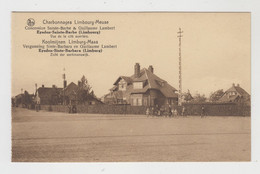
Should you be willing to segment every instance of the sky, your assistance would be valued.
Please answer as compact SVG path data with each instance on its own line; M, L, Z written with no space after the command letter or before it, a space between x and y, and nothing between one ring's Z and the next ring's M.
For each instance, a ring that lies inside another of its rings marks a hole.
M227 89L231 87L233 83L238 84L250 94L251 82L250 72L251 54L250 13L60 13L56 14L44 13L12 13L12 96L19 94L22 88L30 93L35 92L35 82L40 86L43 84L47 87L51 87L53 84L59 87L63 85L62 75L64 67L68 83L72 82L76 83L84 74L98 98L108 93L113 84L120 75L131 76L134 72L134 63L140 63L141 68L147 68L151 64L154 68L154 73L166 81L178 90L178 69L179 41L177 37L177 33L180 26L183 30L182 47L182 81L183 91L185 92L189 89L192 94L198 93L207 95L219 89ZM109 21L109 25L117 28L113 31L104 31L101 36L92 37L101 43L108 44L117 44L117 49L106 49L100 54L93 54L87 57L55 57L45 53L39 53L35 50L31 49L24 49L22 44L40 44L42 39L50 39L49 37L36 35L34 30L25 30L26 23L27 19L32 17L35 19L37 26L45 26L40 22L44 19L51 20L95 20L97 19Z

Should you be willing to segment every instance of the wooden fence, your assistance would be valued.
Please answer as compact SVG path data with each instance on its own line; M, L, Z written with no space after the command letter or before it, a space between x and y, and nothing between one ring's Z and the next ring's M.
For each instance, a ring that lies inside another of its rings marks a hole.
M199 103L201 104L193 103L184 103L183 106L185 107L186 111L186 115L201 115L202 111L202 106L204 106L205 110L205 114L211 116L250 116L251 114L251 107L247 105L236 103ZM76 106L78 114L79 113L86 113L107 114L132 114L145 115L147 107L143 106L118 105L78 105ZM50 111L62 112L66 112L69 113L69 109L70 110L68 106L60 105L42 105L41 104L40 109ZM181 113L182 107L178 107L178 112Z
M78 114L79 113L87 113L106 114L136 114L141 115L145 114L146 109L147 108L143 106L139 106L121 105L78 105L76 106ZM70 110L68 106L58 105L42 105L41 104L40 109L49 111L64 112L68 112L69 114L69 110Z
M206 108L205 109L205 113L206 115L215 116L250 116L251 114L251 107L248 105L241 103L184 103L183 105L186 109L187 115L201 115L202 113L202 107ZM181 108L178 109L181 110Z

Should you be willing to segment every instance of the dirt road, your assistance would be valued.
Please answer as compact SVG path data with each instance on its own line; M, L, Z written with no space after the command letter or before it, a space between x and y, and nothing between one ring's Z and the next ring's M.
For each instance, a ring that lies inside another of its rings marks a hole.
M49 112L43 111L37 112L25 109L15 108L12 112L12 161L62 162L111 162L160 161L250 161L251 155L251 140L250 117L210 117L202 118L195 116L190 116L186 118L166 118L150 117L135 115L105 115L83 114L73 114Z

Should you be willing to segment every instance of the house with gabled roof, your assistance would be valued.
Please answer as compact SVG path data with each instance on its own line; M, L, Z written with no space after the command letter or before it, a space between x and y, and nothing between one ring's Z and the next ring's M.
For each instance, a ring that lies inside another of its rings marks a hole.
M250 95L242 88L241 88L239 84L235 85L234 83L232 86L232 87L227 90L218 101L219 102L236 102L249 103L250 105Z
M81 82L79 80L77 85L73 82L72 82L67 86L65 86L63 90L61 92L65 99L65 105L70 104L79 104L78 98L80 87ZM88 98L86 102L85 100L85 104L92 105L102 104L102 102L95 96L93 91L92 91L88 94Z
M165 81L154 74L154 69L151 65L147 70L146 68L140 69L139 63L136 63L134 67L134 74L131 76L119 76L114 83L111 89L109 94L105 95L104 102L107 103L105 98L114 104L129 104L133 106L153 106L157 105L160 106L168 104L176 104L178 100L177 90Z
M61 93L64 98L63 101L64 99L64 103L65 105L70 104L75 104L77 100L77 97L78 85L77 85L73 82L72 81L69 85L65 86L64 87L62 91L61 92Z
M39 101L40 101L39 103L43 105L45 105L58 104L62 102L60 97L60 93L62 90L62 88L59 88L54 85L51 87L46 87L43 85L37 89L35 95L36 96L35 98Z

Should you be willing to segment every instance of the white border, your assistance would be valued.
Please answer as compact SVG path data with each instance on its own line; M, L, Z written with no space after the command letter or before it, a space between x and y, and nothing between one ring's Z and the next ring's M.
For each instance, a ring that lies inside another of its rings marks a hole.
M122 0L96 0L92 1L86 0L79 0L75 1L69 0L56 1L52 0L11 0L5 1L1 0L0 11L1 15L0 26L1 39L0 70L0 145L0 173L76 173L163 173L212 173L259 173L260 145L260 119L259 114L260 92L259 68L260 62L259 44L260 34L260 1L258 0L204 0L182 0L178 1L174 0L134 0L130 1ZM251 37L252 41L251 50L252 73L251 77L252 81L252 92L251 90L252 99L252 162L242 163L244 162L237 163L233 162L225 163L11 163L11 120L10 116L11 80L11 44L10 40L11 28L11 11L70 11L75 12L79 11L84 12L115 11L132 11L136 12L141 11L164 11L187 12L251 12Z

